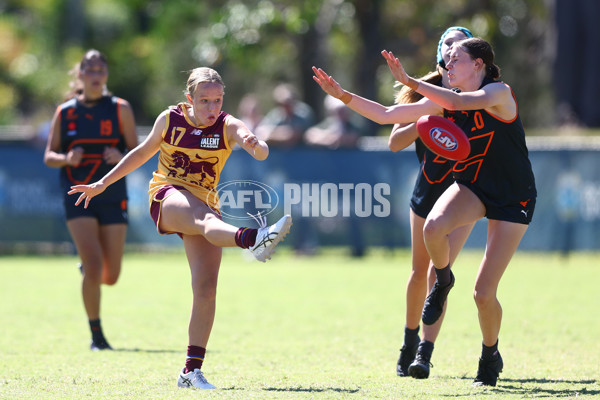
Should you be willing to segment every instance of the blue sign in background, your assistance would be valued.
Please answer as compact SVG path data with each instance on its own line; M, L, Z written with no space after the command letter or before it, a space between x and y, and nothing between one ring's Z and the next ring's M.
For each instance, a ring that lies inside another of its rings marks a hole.
M286 191L311 188L322 192L303 191L304 200L311 201L309 214L302 215L302 207L298 204L288 205L294 217L294 225L286 244L301 249L313 249L318 246L349 246L357 251L373 246L410 247L409 202L419 165L413 151L394 152L384 151L298 149L286 150L271 148L269 159L259 163L243 151L233 151L219 183L240 180L252 180L269 186L278 195L277 209L268 215L270 223L283 214ZM600 250L600 152L580 150L529 151L539 193L532 223L521 243L520 250ZM7 244L26 242L70 242L70 237L65 226L61 192L58 183L58 170L46 167L43 161L43 149L32 146L3 144L0 148L0 243ZM128 176L130 226L127 242L178 246L182 243L176 235L164 236L158 235L148 213L147 185L157 161L155 156L142 167ZM357 187L389 187L390 191L383 195L389 203L388 215L384 217L366 208L384 205L368 191L352 190L360 184L368 184ZM485 219L478 222L465 247L485 247L487 223ZM255 224L251 219L241 220L224 216L226 221L239 226ZM343 208L351 210L350 215L343 215Z

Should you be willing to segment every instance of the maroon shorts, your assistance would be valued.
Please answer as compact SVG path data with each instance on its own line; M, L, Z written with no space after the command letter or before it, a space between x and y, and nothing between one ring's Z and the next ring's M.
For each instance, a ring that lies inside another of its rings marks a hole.
M159 227L159 223L161 211L161 205L162 201L172 194L179 191L188 191L184 187L177 185L165 185L158 190L154 196L151 203L150 209L150 213L159 234L164 235L177 233L183 239L183 234L179 232L168 232L162 231ZM221 217L217 212L216 214L220 219Z
M161 202L170 195L176 192L186 190L184 187L176 185L165 185L158 190L154 196L151 203L150 209L150 213L153 220L157 229L158 233L163 235L177 233L181 238L183 234L176 232L166 232L162 231L159 227L160 214L161 210Z

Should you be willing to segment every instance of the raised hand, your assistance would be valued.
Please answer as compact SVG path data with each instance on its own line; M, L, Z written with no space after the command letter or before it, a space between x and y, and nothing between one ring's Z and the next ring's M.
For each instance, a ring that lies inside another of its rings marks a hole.
M313 78L320 86L322 90L333 97L340 99L345 92L342 88L333 78L326 73L321 68L317 68L313 66L312 69L314 74Z
M395 57L391 51L382 50L381 54L386 60L389 67L395 79L402 84L407 85L409 81L409 77L406 73L403 67L398 58Z

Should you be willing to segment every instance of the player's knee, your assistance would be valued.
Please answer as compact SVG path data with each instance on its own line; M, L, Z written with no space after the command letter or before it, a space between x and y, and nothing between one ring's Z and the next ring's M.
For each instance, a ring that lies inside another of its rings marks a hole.
M428 276L428 268L415 268L413 265L413 269L409 278L412 282L418 283L422 283L427 282Z
M103 278L103 282L102 283L109 286L115 285L117 283L119 276L117 275L108 275Z
M204 302L209 301L213 301L216 299L217 291L216 284L211 284L210 283L206 284L200 285L196 288L194 288L193 293L194 297L194 301Z
M194 295L194 301L204 303L208 302L212 302L216 300L216 288L214 289L210 289L197 291Z
M121 269L120 264L116 264L118 265L109 266L105 266L103 270L102 283L106 285L111 286L116 284L119 278Z
M423 235L426 242L438 239L445 235L441 221L437 219L432 219L428 218L425 222L423 229Z
M99 285L102 283L102 270L101 266L87 264L83 266L83 277L84 283L88 284L92 284Z
M494 293L488 290L479 289L475 289L473 293L474 300L478 308L483 308L487 307L491 303L495 302L496 298Z
M202 235L202 236L206 237L210 236L215 229L215 222L220 221L216 216L210 213L208 213L202 217L196 220L196 226L198 230L198 234Z

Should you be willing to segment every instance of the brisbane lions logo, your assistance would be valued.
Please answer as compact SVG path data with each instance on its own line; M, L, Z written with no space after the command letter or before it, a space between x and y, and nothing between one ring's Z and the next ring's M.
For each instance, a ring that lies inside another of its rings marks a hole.
M191 160L186 153L179 151L175 151L172 156L173 158L173 164L168 166L175 169L170 170L169 176L185 178L189 174L199 176L200 181L208 180L210 184L214 183L216 179L216 172L214 167L219 161L218 157L211 157L203 159L197 155L195 157L200 161ZM182 174L178 174L178 169L183 170Z

